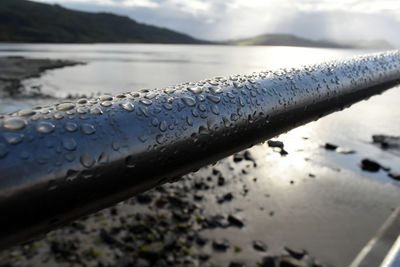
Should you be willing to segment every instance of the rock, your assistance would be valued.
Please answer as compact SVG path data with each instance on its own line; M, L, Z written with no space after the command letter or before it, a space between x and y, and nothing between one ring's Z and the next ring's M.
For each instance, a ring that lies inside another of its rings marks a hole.
M271 217L275 215L275 212L273 211L272 210L269 214Z
M78 222L74 222L70 225L77 230L82 231L84 231L86 229L86 225L82 223Z
M207 220L208 226L212 228L219 227L223 228L227 228L229 226L229 222L226 220L224 216L220 215L216 215Z
M146 267L151 266L148 260L147 259L139 258L138 258L135 263L135 266L142 267Z
M171 248L175 245L177 238L177 236L170 231L168 231L164 236L163 238L164 246L166 249L170 249Z
M257 167L257 164L255 158L251 155L250 151L246 150L243 155L245 160L253 162L253 167Z
M101 229L100 232L100 237L103 242L110 245L118 245L119 243L119 241L109 234L105 229Z
M190 215L187 213L185 213L179 210L175 210L172 212L174 219L175 219L180 222L186 222L190 219Z
M361 169L365 171L374 172L376 172L380 170L381 166L380 164L376 162L369 159L363 159L360 164Z
M76 257L76 251L78 247L73 241L67 240L65 241L52 241L50 244L50 248L52 253L54 253L57 258L61 258L65 260L72 259L70 258Z
M383 149L396 148L400 148L400 137L395 136L379 135L372 135L373 143L376 143L380 144Z
M162 255L162 252L164 247L162 243L160 242L155 242L145 246L141 246L139 250L139 256L153 262L157 261Z
M229 265L229 267L245 267L246 265L244 263L240 262L233 261L235 262L231 262Z
M230 247L230 243L229 242L227 239L218 239L214 240L212 245L215 250L224 250L224 251Z
M198 257L200 261L207 261L210 257L210 255L206 254L199 254Z
M286 150L282 149L281 150L279 153L282 155L280 156L284 156L288 154L288 152Z
M267 245L263 242L259 240L255 240L254 242L253 240L253 247L254 249L259 251L266 252L267 250Z
M195 194L194 195L194 199L195 201L199 201L203 200L203 195L197 193Z
M324 148L328 150L335 150L339 147L338 146L330 143L325 143L325 144Z
M285 246L284 248L289 254L291 256L296 259L301 260L307 253L307 251L303 250L292 249L288 247Z
M345 154L354 154L357 152L353 150L348 148L339 148L336 150L338 153Z
M280 260L280 267L309 267L309 265L305 262L299 260L291 257L283 256Z
M182 199L182 198L175 196L168 196L167 198L170 204L174 206L183 207L185 207L187 202Z
M118 215L118 211L116 207L114 207L110 209L110 214L114 216Z
M231 224L236 226L240 228L244 226L244 224L242 220L243 219L241 219L237 216L230 214L228 217L228 222Z
M224 195L223 198L225 201L231 201L233 198L233 194L232 193L228 193Z
M280 263L280 261L279 257L272 256L268 256L263 258L261 264L258 266L263 267L279 267Z
M215 175L219 175L222 173L220 171L214 168L212 170L212 174Z
M224 177L220 176L218 178L218 185L220 186L224 185L225 181Z
M391 172L387 175L390 177L396 180L400 181L400 173Z
M203 246L207 243L207 239L199 235L196 237L196 242L199 246Z
M146 193L142 193L142 194L136 196L136 200L140 203L143 204L147 204L151 202L152 200L152 196L150 194Z
M243 155L245 160L246 160L250 161L255 162L255 158L251 155L250 151L246 150Z
M241 162L244 158L243 155L242 155L238 153L237 153L233 155L233 161L237 163L237 162Z
M278 141L268 140L267 143L269 147L279 148L283 149L284 147L284 143L280 141Z

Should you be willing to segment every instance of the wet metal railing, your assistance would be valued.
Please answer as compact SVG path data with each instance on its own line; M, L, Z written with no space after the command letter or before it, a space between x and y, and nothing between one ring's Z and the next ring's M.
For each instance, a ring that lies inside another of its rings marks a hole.
M1 115L0 123L0 248L4 248L46 232L70 221L128 198L158 185L175 180L187 173L284 132L381 92L397 84L400 78L400 52L394 51L293 69L262 72L243 76L219 77L194 83L188 83L162 89L145 90L112 96L102 96L96 99L85 99Z

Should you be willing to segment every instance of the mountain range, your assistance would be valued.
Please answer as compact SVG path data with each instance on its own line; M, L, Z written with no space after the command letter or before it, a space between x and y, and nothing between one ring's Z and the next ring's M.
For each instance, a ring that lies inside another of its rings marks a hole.
M288 34L265 34L250 38L219 42L214 42L197 39L191 36L168 29L140 23L128 17L104 12L98 13L86 12L68 9L58 5L53 5L23 0L0 0L0 42L54 43L148 43L181 44L209 44L289 46L336 48L373 48L388 49L393 46L383 40L364 41L366 40L352 41L318 40L311 40Z

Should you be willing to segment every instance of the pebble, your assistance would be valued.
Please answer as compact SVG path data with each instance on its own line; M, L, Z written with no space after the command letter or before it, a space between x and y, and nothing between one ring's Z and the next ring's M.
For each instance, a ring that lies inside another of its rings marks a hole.
M242 155L238 153L236 153L235 155L234 153L233 160L235 163L242 161L244 159L243 155Z
M267 250L267 245L263 242L259 240L255 240L254 242L253 240L253 248L258 251L266 252Z
M269 147L279 148L283 149L284 147L284 143L280 141L268 140L267 143Z
M326 143L324 147L325 149L330 150L335 150L339 147L337 145L330 143Z
M382 149L399 148L400 146L400 137L396 136L378 135L372 135L373 143L379 143Z
M291 256L294 258L299 260L303 258L307 253L307 251L303 250L293 249L285 246L284 248L289 254Z
M238 227L241 228L244 226L243 220L239 217L235 215L229 214L228 217L228 221L229 223Z
M363 159L360 164L361 169L365 171L374 172L378 172L380 170L381 166L380 164L372 160L368 159Z
M214 249L217 250L223 250L223 251L227 250L230 246L230 244L228 240L226 239L215 239L212 244Z
M396 180L400 181L400 173L399 173L392 172L388 173L388 176L394 179L395 180Z
M230 262L229 267L244 267L247 265L243 264L245 263L239 262L233 261L235 262Z

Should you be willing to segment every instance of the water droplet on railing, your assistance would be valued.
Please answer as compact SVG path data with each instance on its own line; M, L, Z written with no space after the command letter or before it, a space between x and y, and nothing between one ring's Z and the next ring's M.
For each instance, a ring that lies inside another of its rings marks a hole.
M69 132L75 132L78 128L77 124L72 122L66 122L64 126L65 129Z
M72 109L76 107L75 106L73 103L61 103L63 104L59 104L56 109L60 111L67 111Z
M113 140L112 144L112 148L114 151L118 151L120 149L120 145L121 146L119 141L117 140Z
M88 112L88 108L84 107L78 107L76 111L78 112L76 113L82 114L86 114Z
M233 82L234 87L237 88L241 88L244 86L239 82Z
M31 116L35 114L36 114L36 112L32 110L22 110L18 111L17 115L22 117L27 116Z
M210 108L213 114L214 113L215 115L219 115L219 110L217 105L211 105L211 108Z
M173 108L171 104L167 103L164 103L163 106L166 110L172 110L172 108Z
M57 120L59 120L63 118L65 118L63 117L65 116L60 113L54 113L53 117Z
M101 102L100 105L104 107L108 107L112 106L113 103L110 101L103 101L105 102Z
M87 134L85 135L90 135L95 133L96 131L95 127L93 125L85 123L81 125L81 129L82 133Z
M101 164L107 164L109 160L108 154L106 152L102 152L99 156L98 159L98 163Z
M65 137L67 138L63 138L62 143L63 148L69 151L72 151L76 149L77 145L76 141L73 138L69 137Z
M27 123L24 119L18 118L9 118L4 121L3 127L8 130L19 130L24 129Z
M207 99L213 102L214 103L218 104L220 101L220 97L212 95L207 95Z
M196 94L199 94L203 92L201 91L203 91L201 87L189 87L186 89Z
M126 103L122 103L121 106L123 109L129 112L133 112L135 110L135 106L131 103L127 102Z
M94 158L89 154L84 154L80 156L80 161L83 166L87 168L89 168L93 166L95 162Z
M79 101L78 99L76 103L79 104L86 104L87 103L87 99L79 99Z
M139 136L138 139L142 142L144 143L145 142L149 139L148 138L146 135L141 135L143 136Z
M127 168L134 168L136 166L136 162L133 157L134 156L127 156L125 159L125 164Z
M9 144L14 145L22 142L24 136L23 134L13 133L4 133L3 136L4 138Z
M109 95L103 95L99 97L99 100L102 101L109 101L113 100L113 97Z
M160 123L159 128L162 132L165 132L167 128L167 124L165 120L164 120Z
M152 105L152 101L148 99L141 99L140 102L141 103L148 106L151 105Z
M163 135L161 134L160 134L156 136L156 140L158 144L163 144L165 141L165 139Z
M193 121L191 117L189 116L187 116L186 119L186 121L189 126L193 126Z
M101 114L103 113L101 109L102 108L96 107L94 107L90 109L90 114L102 115Z
M152 118L151 122L153 126L158 126L159 124L159 122L157 118Z
M196 102L193 98L189 97L184 97L181 99L183 103L190 107L194 106L196 103Z
M47 122L41 121L43 122L39 122L36 126L36 130L41 133L48 134L53 132L55 128L55 125L49 122Z

